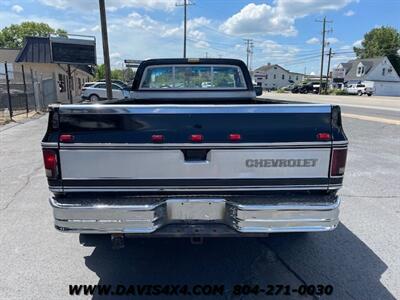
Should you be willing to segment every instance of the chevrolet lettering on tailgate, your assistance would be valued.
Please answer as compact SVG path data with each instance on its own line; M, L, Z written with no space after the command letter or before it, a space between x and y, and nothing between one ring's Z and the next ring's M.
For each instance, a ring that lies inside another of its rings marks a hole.
M287 168L285 167L294 168L311 167L315 167L318 161L318 159L247 159L245 163L246 163L246 167L251 168L260 168L264 167L267 168L271 167L280 168Z

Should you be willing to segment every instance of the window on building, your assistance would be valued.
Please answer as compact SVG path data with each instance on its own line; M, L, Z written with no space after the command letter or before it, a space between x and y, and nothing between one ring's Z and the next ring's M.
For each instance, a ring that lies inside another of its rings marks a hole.
M70 80L71 86L71 90L74 90L74 85L75 87L74 81L75 81L73 76L72 78L71 76L71 82Z
M296 77L296 81L300 80L299 79L298 74Z
M78 78L78 88L79 90L83 87L82 86L81 78Z
M357 68L357 76L359 77L363 75L364 75L364 71L365 71L364 65L361 64L363 63L360 63Z
M293 79L292 78L290 74L289 76L289 80Z
M282 80L286 79L285 78L285 75L283 73L282 75Z
M61 93L66 92L66 76L62 74L58 74L58 84L59 92Z
M276 74L275 75L274 73L273 78L276 79Z
M382 70L382 76L385 76L386 70L384 67Z
M265 77L265 79L268 79L268 74L266 74Z

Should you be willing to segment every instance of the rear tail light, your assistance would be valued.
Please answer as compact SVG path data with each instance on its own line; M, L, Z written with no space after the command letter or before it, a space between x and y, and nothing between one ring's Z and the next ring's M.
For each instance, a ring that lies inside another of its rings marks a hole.
M347 149L333 149L332 153L331 166L331 176L343 176L345 171L346 160L347 156Z
M43 149L44 167L45 167L46 175L49 178L56 178L58 175L58 163L57 154L55 151L46 149L44 151Z

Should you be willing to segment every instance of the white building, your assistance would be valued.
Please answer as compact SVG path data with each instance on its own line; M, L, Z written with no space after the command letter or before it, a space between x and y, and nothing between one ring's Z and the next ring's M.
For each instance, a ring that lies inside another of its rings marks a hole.
M366 59L360 59L352 60L346 63L339 64L333 72L333 82L336 86L341 87L345 84L358 83L362 83L374 89L374 94L382 96L400 96L400 78L399 76L387 57L381 57Z
M272 64L268 63L268 64L257 69L253 73L253 78L257 85L261 86L265 89L278 89L287 86L291 84L297 84L302 82L304 78L304 75L299 73L291 72L276 64Z

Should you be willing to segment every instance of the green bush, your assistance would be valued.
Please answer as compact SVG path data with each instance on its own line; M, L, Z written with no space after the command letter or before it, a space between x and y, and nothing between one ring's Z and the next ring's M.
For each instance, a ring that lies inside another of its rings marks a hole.
M328 91L327 92L323 91L322 94L327 95L347 95L347 92L344 90L333 88L335 89L328 89Z
M279 90L278 88L276 92L279 93L285 93L286 92L283 88L279 88Z
M330 93L334 95L347 95L347 92L345 90L339 89L332 89Z

